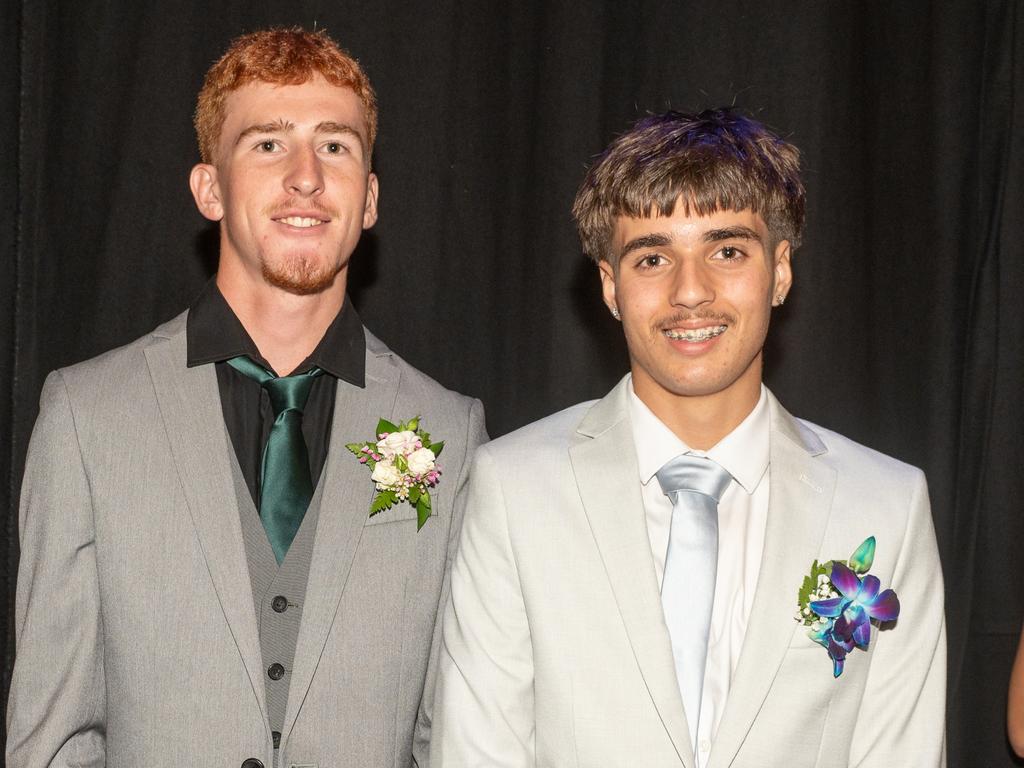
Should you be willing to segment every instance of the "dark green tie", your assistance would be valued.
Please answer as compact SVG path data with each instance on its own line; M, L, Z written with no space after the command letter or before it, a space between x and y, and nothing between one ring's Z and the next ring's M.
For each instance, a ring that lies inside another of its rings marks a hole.
M313 493L307 448L302 431L302 417L314 379L324 372L318 367L297 375L278 377L246 357L230 358L227 363L243 374L259 382L268 393L275 418L262 458L259 511L262 523L278 564L282 562L301 524Z

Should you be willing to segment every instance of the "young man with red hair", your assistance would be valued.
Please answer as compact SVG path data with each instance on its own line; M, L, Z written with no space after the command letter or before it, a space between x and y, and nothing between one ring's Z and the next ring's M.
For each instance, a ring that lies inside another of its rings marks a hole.
M203 161L191 171L190 186L201 215L220 224L219 271L187 312L126 347L49 375L27 461L20 516L21 552L17 604L17 656L8 708L7 765L19 768L45 766L406 766L425 754L427 731L415 725L424 690L432 690L435 620L461 512L467 454L485 438L480 403L446 390L399 358L363 327L346 293L347 264L362 232L377 220L378 181L370 166L377 119L375 96L361 67L322 32L276 29L245 35L209 70L194 117Z

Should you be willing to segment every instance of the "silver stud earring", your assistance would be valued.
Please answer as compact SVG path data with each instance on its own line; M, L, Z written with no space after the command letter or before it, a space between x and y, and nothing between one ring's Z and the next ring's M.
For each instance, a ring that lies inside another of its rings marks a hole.
M610 311L613 317L617 320L621 320L621 316L619 311L616 307L612 307L611 306Z

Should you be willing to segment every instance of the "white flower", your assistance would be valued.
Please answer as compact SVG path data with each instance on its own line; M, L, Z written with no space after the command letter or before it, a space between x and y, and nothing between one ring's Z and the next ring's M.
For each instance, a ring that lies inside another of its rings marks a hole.
M432 450L425 448L420 448L409 455L407 459L409 470L413 475L420 476L435 468L435 455Z
M377 462L372 472L371 479L378 484L378 488L385 487L393 487L401 483L402 475L390 459Z
M380 453L387 458L392 458L397 455L407 455L416 450L419 439L415 432L408 430L391 432L384 438L377 442L377 448Z

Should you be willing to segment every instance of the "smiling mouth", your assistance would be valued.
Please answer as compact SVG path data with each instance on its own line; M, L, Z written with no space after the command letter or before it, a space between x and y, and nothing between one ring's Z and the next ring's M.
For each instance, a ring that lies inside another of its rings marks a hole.
M299 228L309 228L319 226L328 222L327 221L316 218L291 216L275 219L275 221Z
M667 329L663 331L664 335L671 340L693 342L703 342L719 336L727 330L727 325L720 325L718 326L706 327L698 329L686 330Z

